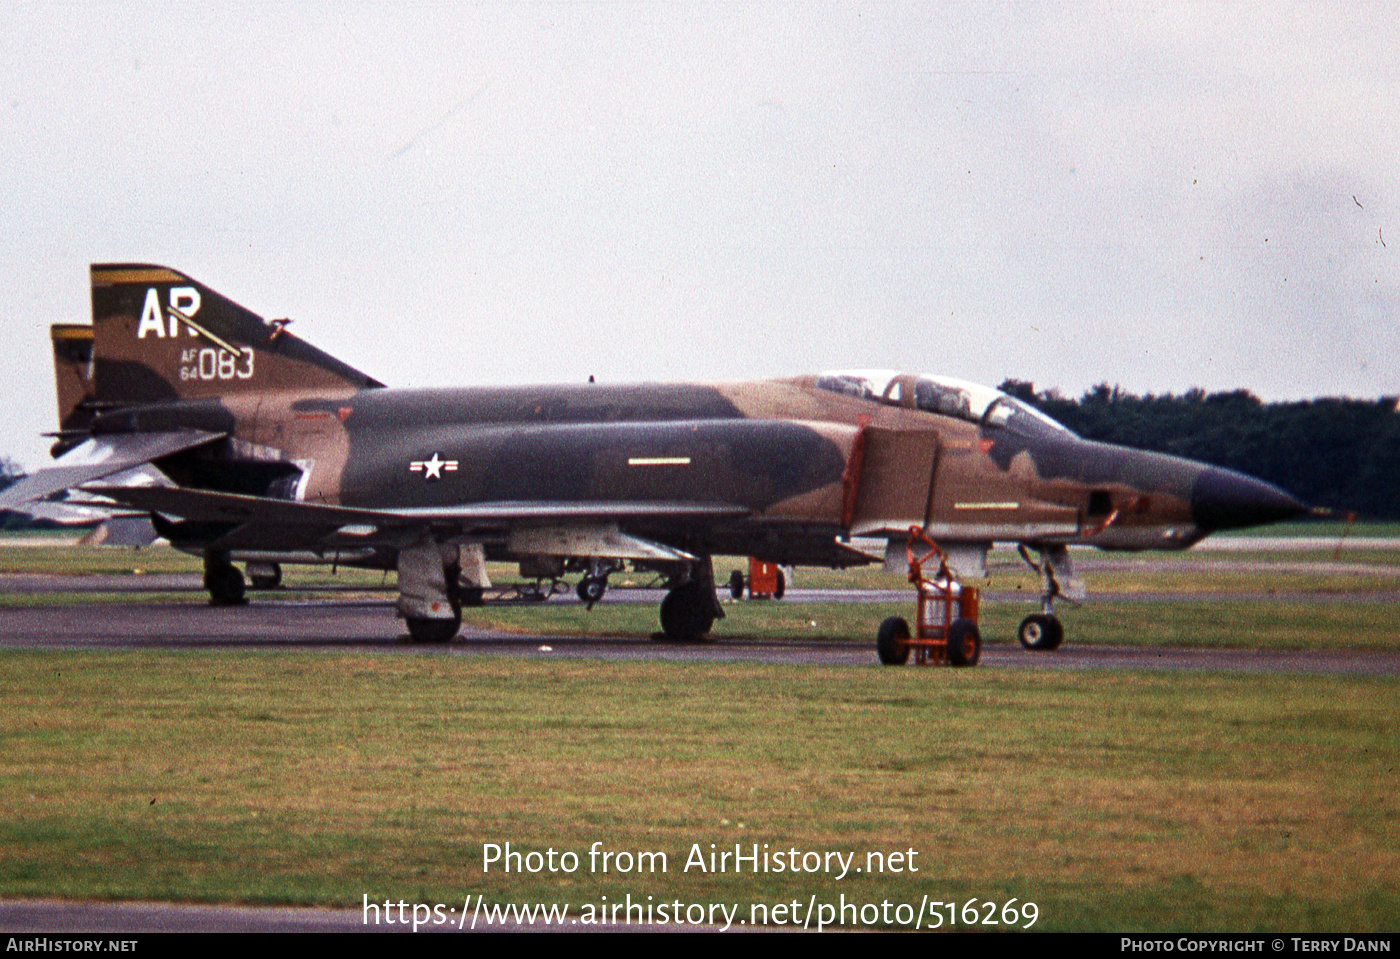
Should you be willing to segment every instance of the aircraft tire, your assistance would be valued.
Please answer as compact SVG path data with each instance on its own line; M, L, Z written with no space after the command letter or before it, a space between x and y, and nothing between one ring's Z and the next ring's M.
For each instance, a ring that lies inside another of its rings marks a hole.
M246 601L246 585L242 572L231 564L215 565L205 571L204 584L210 595L212 605L224 606L239 605Z
M1018 639L1025 649L1039 651L1050 651L1059 647L1064 639L1063 625L1057 617L1047 614L1032 614L1022 621L1018 630Z
M695 642L704 637L712 627L715 617L713 610L713 598L705 596L705 590L699 583L692 581L671 590L663 600L660 609L662 631L667 639L678 642Z
M885 665L904 665L908 661L910 649L907 643L911 635L908 622L901 617L891 616L882 621L877 634L877 652L880 662Z
M776 582L773 597L774 600L781 600L785 594L786 582L786 577L782 570L778 569L776 572Z
M590 604L598 602L603 596L606 591L607 585L606 580L598 577L584 576L577 585L576 590L579 599L583 602Z
M409 635L415 643L448 643L456 636L461 624L460 612L451 619L410 618L406 620Z
M276 563L264 564L270 568L270 572L262 575L250 575L249 578L252 588L256 590L272 590L278 588L282 581L282 568Z
M728 588L732 599L737 600L742 600L745 588L745 582L743 574L740 570L733 570L730 575Z
M957 667L968 667L977 665L980 658L980 632L976 623L969 619L961 618L954 621L949 628L947 643L948 660L951 665Z

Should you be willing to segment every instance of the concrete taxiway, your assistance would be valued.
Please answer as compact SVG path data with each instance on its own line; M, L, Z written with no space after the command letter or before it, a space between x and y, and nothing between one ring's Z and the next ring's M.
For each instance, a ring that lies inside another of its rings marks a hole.
M551 636L501 633L471 626L469 610L460 637L445 645L410 643L387 598L256 599L240 607L214 607L195 602L110 602L0 609L0 649L112 649L376 652L424 655L491 655L527 658L590 658L624 660L746 662L843 666L876 664L874 645L871 641L719 639L709 643L681 644L653 641L649 636ZM1013 642L988 641L983 646L981 666L1026 669L1135 669L1273 671L1309 673L1400 675L1400 653L1361 651L1279 651L1068 645L1052 653L1028 652ZM896 610L910 605L907 593L878 593Z

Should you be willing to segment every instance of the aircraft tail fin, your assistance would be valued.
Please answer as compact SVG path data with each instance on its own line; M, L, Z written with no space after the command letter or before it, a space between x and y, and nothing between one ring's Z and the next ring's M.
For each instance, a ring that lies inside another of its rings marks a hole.
M288 320L268 321L183 274L161 266L141 264L93 264L91 270L93 320L91 350L91 394L96 406L217 397L231 394L275 390L317 389L354 391L384 385L296 337L286 327ZM60 406L65 400L63 380L60 373Z
M57 393L59 435L69 432L84 433L94 414L93 355L93 328L87 325L67 324L55 324L50 327L53 352Z

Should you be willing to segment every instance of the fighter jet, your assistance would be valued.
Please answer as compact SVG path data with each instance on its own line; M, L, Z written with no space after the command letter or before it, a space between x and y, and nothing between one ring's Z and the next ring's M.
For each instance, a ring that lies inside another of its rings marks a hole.
M146 515L173 546L203 557L206 587L216 604L244 599L243 561L256 582L274 582L284 562L351 564L397 571L398 612L417 641L447 641L458 633L462 612L488 585L487 560L517 561L526 576L558 576L567 568L585 571L579 595L596 599L623 563L662 573L669 587L659 611L663 637L684 642L706 635L724 611L717 601L712 556L746 555L787 566L905 565L909 529L916 528L946 551L953 576L980 576L993 543L1013 543L1042 576L1041 610L1022 621L1018 638L1028 649L1054 649L1064 638L1054 601L1077 590L1067 547L1082 544L1108 550L1185 549L1214 531L1274 522L1305 511L1292 495L1239 473L1180 458L1087 441L1032 408L994 389L940 376L863 369L751 382L394 390L299 339L282 319L265 320L182 273L154 264L100 264L91 266L92 324L52 328L60 414L54 464L0 493L0 509L73 498Z

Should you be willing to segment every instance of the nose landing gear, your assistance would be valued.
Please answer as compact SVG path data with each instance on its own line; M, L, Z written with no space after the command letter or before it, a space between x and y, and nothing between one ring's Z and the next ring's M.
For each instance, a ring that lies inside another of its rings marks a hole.
M1060 646L1064 637L1063 623L1052 613L1043 613L1029 615L1022 621L1018 629L1018 639L1022 646L1029 650L1046 651L1053 650Z
M1027 547L1019 544L1018 552L1022 558L1041 578L1041 597L1042 612L1025 617L1018 628L1018 640L1025 649L1039 651L1050 651L1059 647L1064 639L1064 628L1054 611L1054 600L1058 597L1075 604L1083 597L1083 587L1075 577L1067 549L1062 545L1039 548L1040 562L1033 560ZM1060 584L1060 575L1065 578L1069 587L1069 594L1063 591Z

